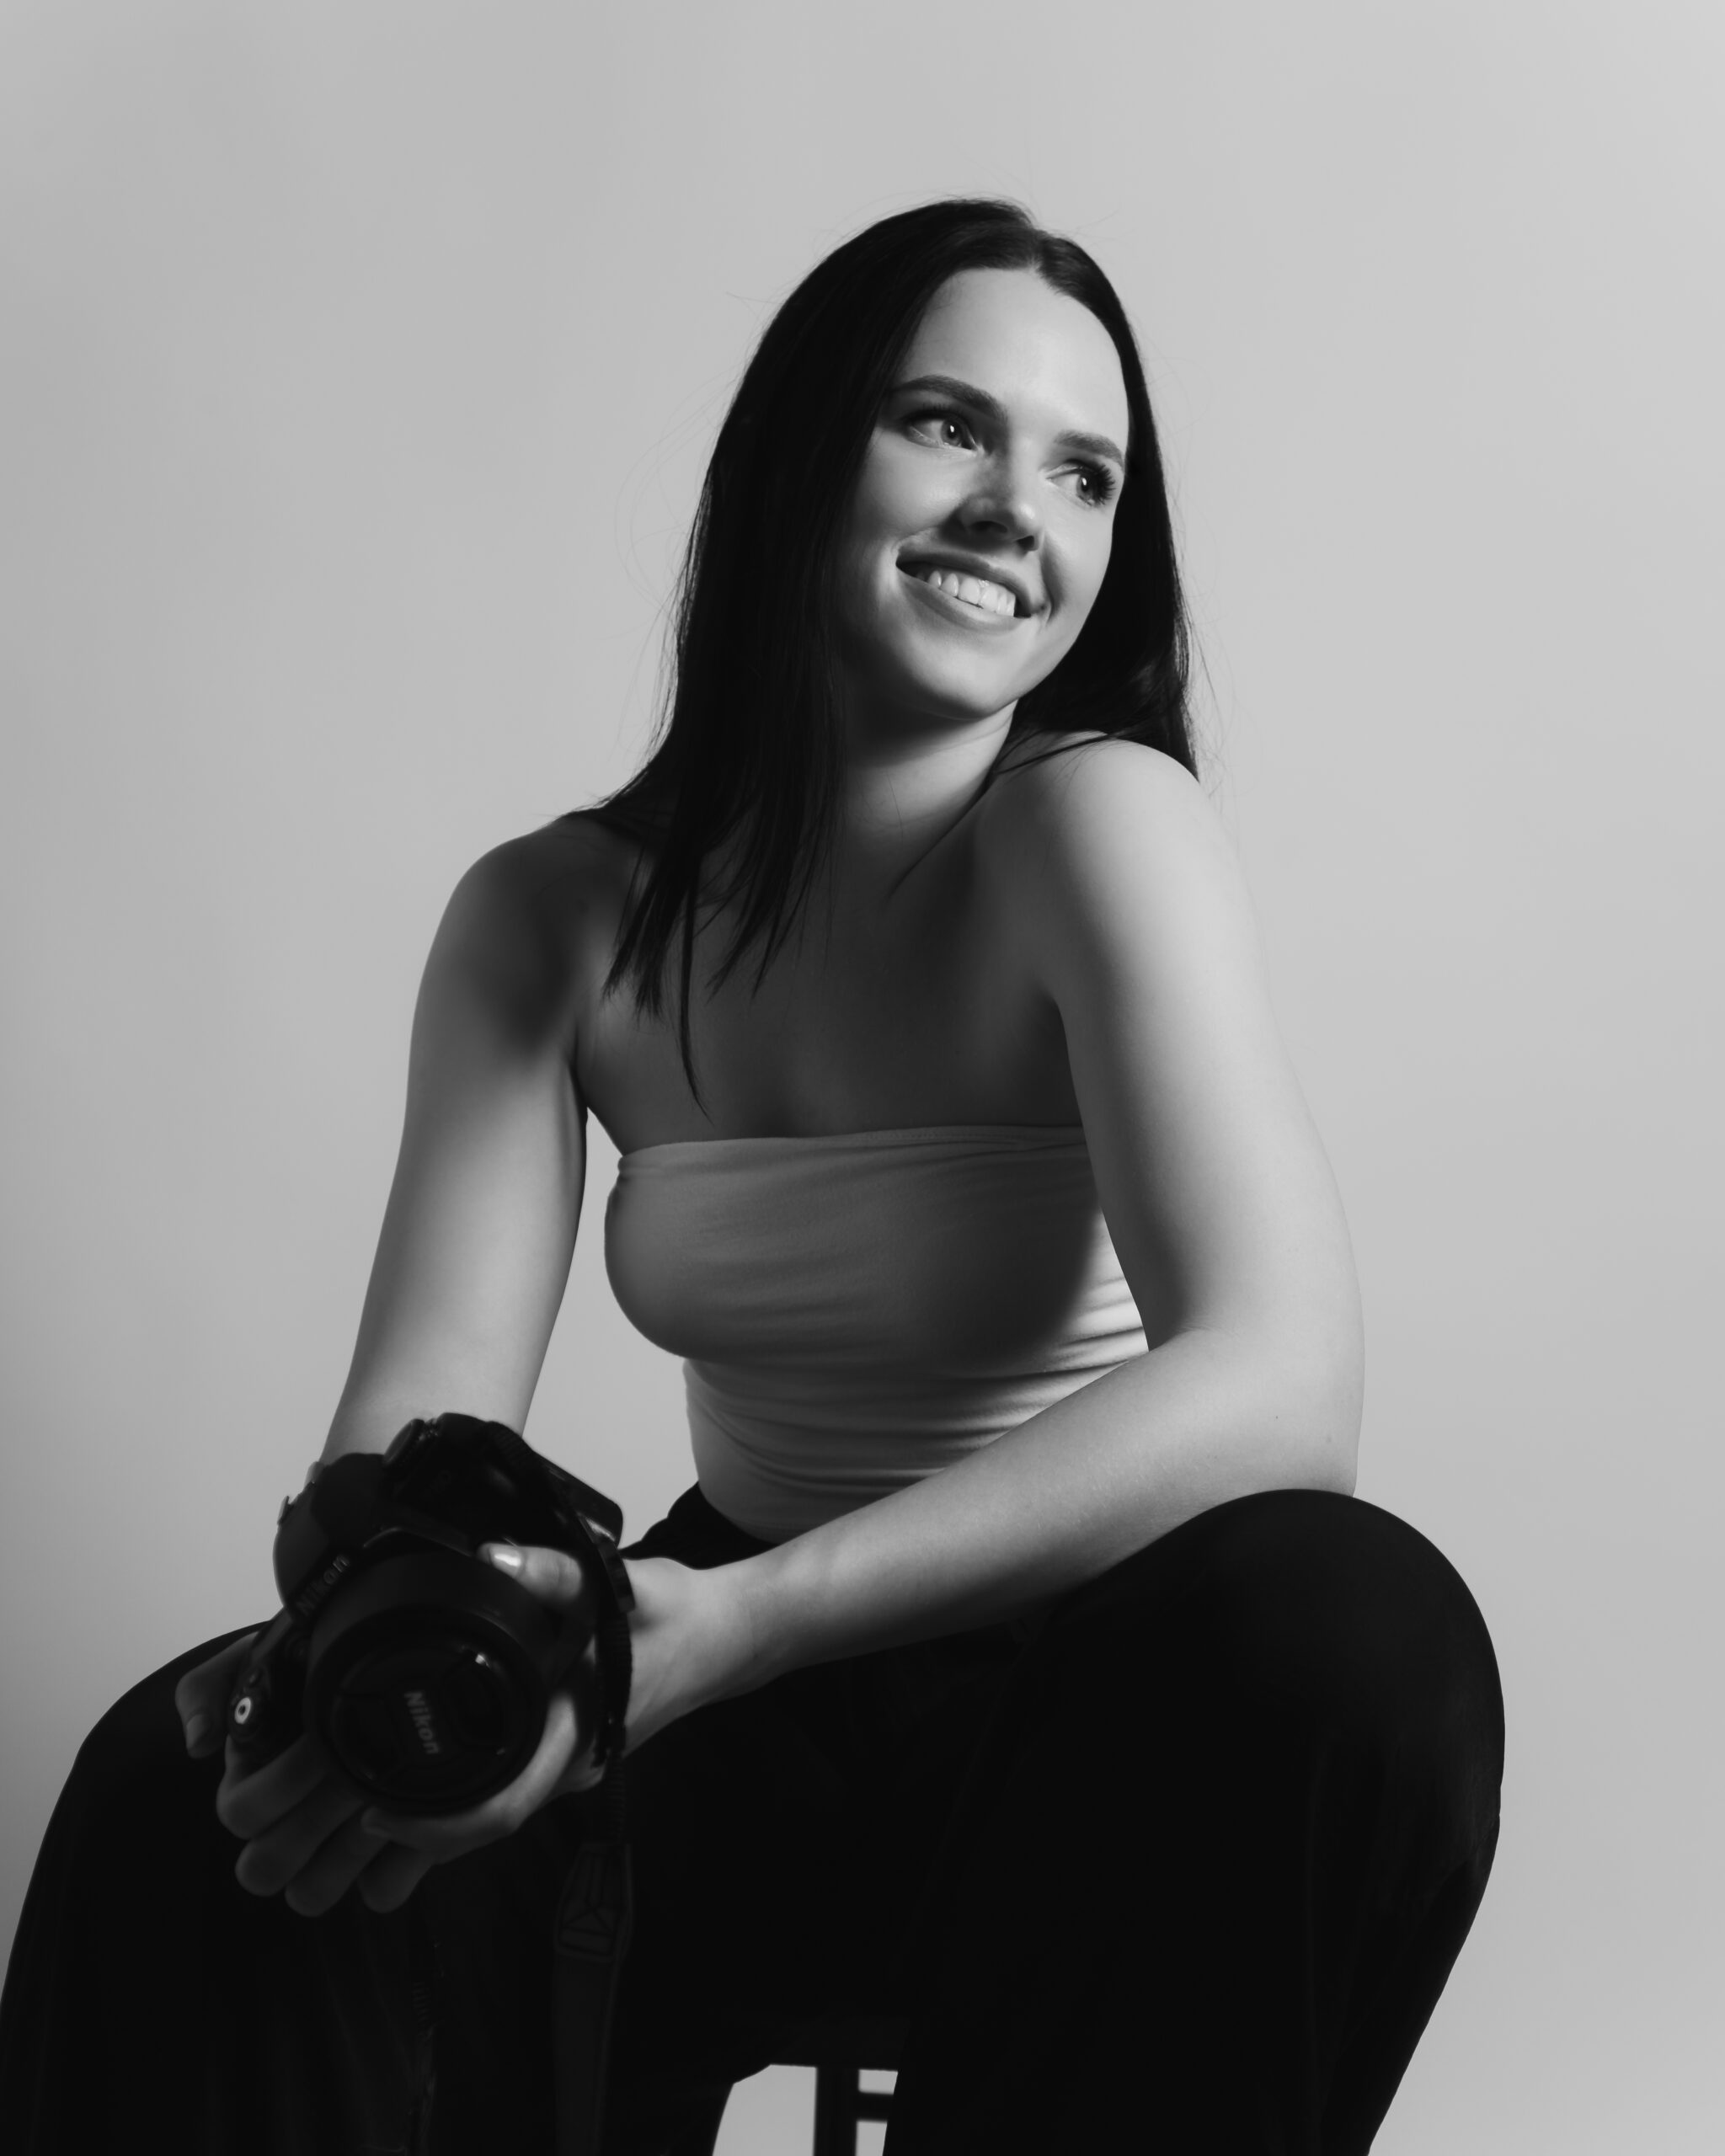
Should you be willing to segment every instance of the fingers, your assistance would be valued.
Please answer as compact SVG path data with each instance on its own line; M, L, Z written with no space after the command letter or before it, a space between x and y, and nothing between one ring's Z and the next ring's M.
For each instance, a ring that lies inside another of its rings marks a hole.
M337 1774L326 1755L309 1735L302 1735L282 1752L254 1770L245 1769L231 1745L216 1802L217 1817L231 1833L248 1841L267 1831L296 1808L327 1780L356 1796L350 1784Z
M367 1808L356 1793L347 1807L326 1790L315 1791L291 1817L249 1845L240 1863L241 1883L265 1894L286 1880L286 1900L297 1913L313 1917L332 1907L353 1884L367 1908L382 1914L401 1908L433 1865L505 1837L554 1792L574 1744L574 1716L567 1701L554 1702L547 1736L522 1774L496 1798L463 1814L428 1818L394 1818Z
M333 1907L356 1881L368 1906L381 1911L400 1907L440 1855L396 1845L387 1828L366 1823L365 1795L337 1770L311 1738L304 1737L253 1774L237 1773L232 1753L216 1804L224 1824L247 1841L234 1869L238 1884L259 1897L281 1892L290 1908L303 1916L316 1917Z
M239 1665L258 1636L255 1630L231 1643L215 1656L182 1675L175 1688L175 1708L180 1717L188 1752L194 1757L209 1756L222 1743L227 1705Z
M284 1899L297 1914L318 1916L334 1905L356 1881L360 1881L388 1854L391 1845L365 1825L358 1808L321 1844L286 1886Z
M438 1859L431 1854L397 1844L362 1817L365 1800L357 1790L344 1794L332 1784L313 1793L292 1816L248 1844L235 1870L240 1885L262 1897L280 1889L289 1908L309 1919L326 1913L355 1884L367 1907L382 1913L400 1908Z
M376 1913L387 1913L400 1908L439 1859L430 1853L390 1842L358 1878L358 1891L364 1903Z
M574 1705L561 1691L552 1697L541 1742L526 1766L511 1784L481 1805L458 1814L429 1817L398 1816L376 1806L365 1816L397 1842L425 1853L429 1862L441 1861L507 1836L554 1795L578 1748Z
M236 1878L248 1892L264 1897L285 1889L323 1854L339 1829L357 1820L366 1802L362 1794L342 1779L327 1774L298 1804L249 1839L236 1865ZM349 1836L318 1876L323 1881L340 1867L341 1857L358 1855L362 1844ZM341 1892L359 1866L352 1865L336 1891ZM372 1838L371 1849L359 1859L361 1863L376 1853L377 1838Z
M519 1545L505 1542L485 1544L478 1553L483 1559L521 1583L540 1599L556 1608L569 1607L580 1597L584 1576L579 1561L569 1552L538 1545Z

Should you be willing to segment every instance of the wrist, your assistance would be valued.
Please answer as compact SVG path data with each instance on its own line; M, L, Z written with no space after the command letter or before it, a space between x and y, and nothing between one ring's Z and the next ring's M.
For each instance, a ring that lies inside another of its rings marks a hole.
M636 1751L661 1729L702 1707L751 1690L767 1679L761 1657L754 1582L740 1577L744 1564L699 1569L667 1557L630 1557L625 1561L635 1600L629 1618L633 1668L627 1724L627 1749Z
M777 1622L778 1585L777 1551L770 1551L757 1556L689 1573L694 1599L692 1632L698 1646L691 1657L691 1680L698 1705L740 1696L766 1684L788 1666L784 1658L782 1626Z
M728 1616L727 1661L731 1695L756 1689L797 1668L803 1658L797 1649L797 1539L719 1570L724 1577Z

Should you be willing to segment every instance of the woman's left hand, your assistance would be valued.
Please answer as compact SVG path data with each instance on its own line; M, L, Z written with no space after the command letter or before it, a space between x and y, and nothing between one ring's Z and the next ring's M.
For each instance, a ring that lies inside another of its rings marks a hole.
M661 1557L625 1560L636 1603L630 1616L632 1672L625 1725L625 1753L633 1753L666 1725L702 1705L742 1689L751 1648L746 1611L725 1566L702 1572ZM571 1693L560 1687L553 1695L542 1740L533 1757L515 1781L482 1804L462 1813L434 1817L401 1817L374 1806L364 1814L367 1830L389 1838L356 1881L362 1898L375 1911L399 1908L432 1866L507 1837L553 1798L595 1787L603 1776L590 1758L595 1732L579 1726ZM582 1578L575 1558L554 1548L488 1545L483 1554L553 1608L567 1608L579 1595Z

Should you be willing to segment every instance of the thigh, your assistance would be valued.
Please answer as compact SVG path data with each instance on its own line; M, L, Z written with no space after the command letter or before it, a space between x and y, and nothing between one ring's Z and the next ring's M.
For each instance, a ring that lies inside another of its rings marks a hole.
M905 2151L1039 2148L1061 2136L1135 2136L1151 2118L1180 2145L1312 2150L1343 2079L1353 2077L1352 2112L1389 2100L1482 1891L1494 1841L1503 1731L1495 1662L1473 1598L1438 1551L1398 1519L1354 1499L1289 1491L1238 1500L1200 1515L1057 1604L980 1740L921 1918L917 2027L895 2105L895 2147ZM1407 1994L1386 2014L1386 1987Z
M0 2023L0 2142L22 2151L171 2141L190 2152L253 2148L270 2156L302 2156L345 2147L406 2148L421 2063L409 1989L410 1941L406 1921L373 1917L352 1897L323 1919L296 1918L279 1898L248 1895L232 1876L241 1845L219 1825L213 1806L222 1761L187 1758L173 1695L178 1678L236 1635L193 1649L134 1688L100 1721L83 1746L43 1840L14 1946Z
M668 1728L628 1763L628 1812L636 1886L635 1934L622 1973L610 2064L609 2148L620 2156L648 2156L702 2115L725 2088L779 2057L782 2031L813 2020L857 2015L896 2018L911 2012L916 1976L907 1960L917 1913L949 1812L1022 1648L1002 1628L820 1666L691 1716Z
M1032 1677L1065 1700L1087 1699L1115 1739L1130 1746L1156 1726L1156 1709L1167 1695L1203 1718L1302 1748L1325 1744L1373 1753L1420 1812L1442 1868L1479 1844L1495 1826L1504 1742L1502 1690L1489 1632L1470 1590L1440 1550L1402 1519L1363 1500L1316 1491L1258 1492L1203 1513L1055 1606Z

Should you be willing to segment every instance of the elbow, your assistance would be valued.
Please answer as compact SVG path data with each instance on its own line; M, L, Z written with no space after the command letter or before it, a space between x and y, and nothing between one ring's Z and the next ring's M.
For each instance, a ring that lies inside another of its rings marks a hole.
M1354 1495L1357 1480L1358 1444L1357 1434L1350 1443L1338 1439L1328 1446L1320 1448L1308 1465L1307 1479L1300 1486L1348 1497Z
M1357 1359L1350 1358L1306 1386L1298 1419L1301 1486L1351 1497L1355 1492L1363 1403L1362 1374Z
M1290 1329L1196 1327L1189 1336L1209 1365L1215 1390L1202 1422L1236 1495L1274 1489L1308 1489L1350 1496L1354 1493L1363 1405L1363 1358L1355 1337L1315 1342L1309 1330L1290 1337Z
M1322 1356L1269 1357L1263 1373L1263 1428L1268 1435L1278 1486L1319 1490L1351 1497L1355 1492L1363 1404L1363 1360L1356 1352L1335 1352Z

